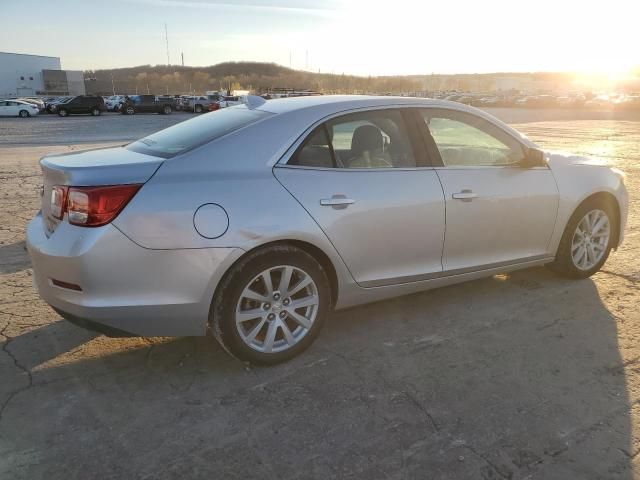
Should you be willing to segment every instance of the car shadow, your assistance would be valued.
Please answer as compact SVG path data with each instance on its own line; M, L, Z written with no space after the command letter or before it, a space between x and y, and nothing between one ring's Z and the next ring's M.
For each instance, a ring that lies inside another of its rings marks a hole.
M0 245L0 258L2 258L2 262L0 265L0 274L9 274L22 271L30 267L30 263L26 249L26 245L25 241L21 241L15 243L4 245Z
M32 385L14 396L1 414L0 433L11 439L11 444L0 442L0 478L67 478L76 476L147 478L215 476L234 478L272 477L285 478L322 478L350 476L354 478L585 478L632 479L633 439L630 420L638 405L630 400L618 340L617 322L604 304L593 280L569 282L540 269L531 269L335 312L317 342L304 354L287 363L269 368L249 366L230 357L210 338L150 339L113 339L90 335L62 321L13 338L7 349L32 374Z

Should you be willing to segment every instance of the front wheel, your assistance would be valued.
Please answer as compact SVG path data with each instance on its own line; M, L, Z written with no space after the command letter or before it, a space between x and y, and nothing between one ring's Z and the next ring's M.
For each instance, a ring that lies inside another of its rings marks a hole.
M68 113L66 109L59 109L58 114L60 117L64 117L68 116Z
M135 110L134 107L130 106L127 106L122 110L124 114L128 115L132 115L135 114Z
M93 107L90 112L92 116L98 116L102 113L101 112L98 107Z
M266 248L250 254L234 265L221 282L213 301L210 322L214 336L227 351L241 360L263 364L276 364L292 358L306 349L318 335L330 310L331 302L329 284L326 273L320 263L304 251L292 246L281 245Z
M166 104L163 108L163 112L166 116L167 115L172 113L172 109L171 106L167 105Z
M574 212L567 225L559 246L555 261L548 265L550 269L559 274L567 277L577 279L586 278L599 271L607 259L612 248L613 230L617 228L615 211L611 204L594 198L584 203Z
M202 113L203 109L201 105L196 105L194 109L195 113Z

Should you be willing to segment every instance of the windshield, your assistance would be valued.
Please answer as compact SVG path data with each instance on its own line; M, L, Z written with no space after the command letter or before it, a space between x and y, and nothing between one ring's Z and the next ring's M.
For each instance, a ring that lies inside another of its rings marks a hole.
M222 136L255 122L272 114L264 111L251 110L241 106L216 111L185 121L129 144L126 148L136 152L165 158L169 158L202 145Z

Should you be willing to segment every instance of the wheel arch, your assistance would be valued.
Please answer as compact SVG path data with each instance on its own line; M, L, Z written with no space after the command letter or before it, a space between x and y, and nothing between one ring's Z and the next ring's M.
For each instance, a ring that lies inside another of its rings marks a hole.
M212 306L220 288L227 276L239 262L258 251L266 249L275 246L293 246L305 252L314 258L323 268L327 274L331 294L330 303L331 307L335 306L338 296L339 286L337 272L330 258L322 249L311 243L303 240L289 239L281 239L258 245L246 251L233 262L226 270L218 282L212 297Z
M586 203L591 201L602 202L612 207L615 213L615 227L613 230L613 248L616 249L620 241L621 217L620 205L616 197L612 193L605 191L600 191L591 194L583 199L580 203L576 205L569 219L571 219L577 210Z

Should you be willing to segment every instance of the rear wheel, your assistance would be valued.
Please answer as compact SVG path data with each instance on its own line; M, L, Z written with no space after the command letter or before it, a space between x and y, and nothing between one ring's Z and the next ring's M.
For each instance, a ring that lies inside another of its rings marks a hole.
M163 108L163 113L167 115L172 113L172 109L171 106L167 105L166 104Z
M570 278L586 278L597 272L606 261L610 253L612 246L613 232L617 229L615 211L610 203L597 199L593 199L585 202L574 212L567 225L559 246L555 261L548 265L550 269L557 273Z
M19 113L19 117L24 118L26 118L30 116L29 112L26 110L20 110Z
M124 114L131 115L135 114L135 110L133 106L128 106L124 108L123 111Z
M194 109L195 113L202 113L203 110L202 105L196 105Z
M101 113L100 109L97 107L93 107L90 112L92 116L99 116Z
M288 360L305 350L317 337L328 314L331 304L329 284L324 269L311 255L295 247L283 245L266 248L250 254L233 266L220 284L213 303L211 325L215 337L228 352L242 360L264 364L273 364Z

